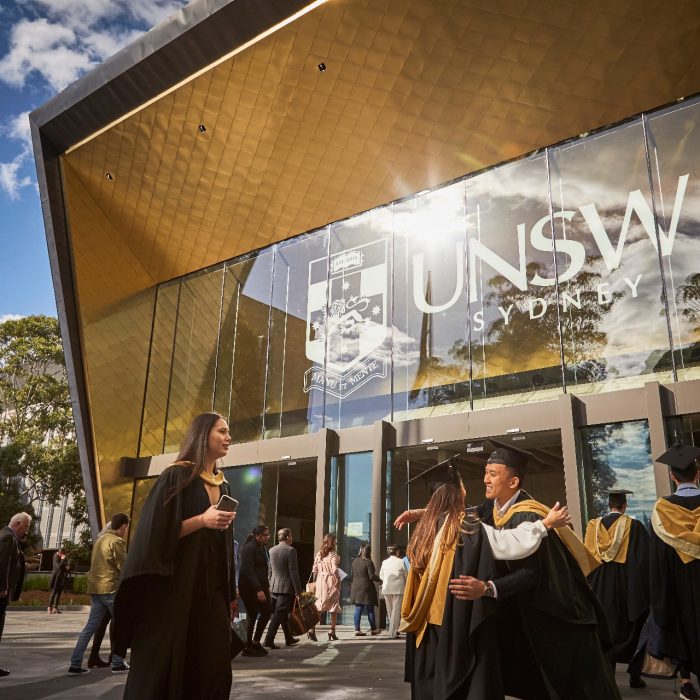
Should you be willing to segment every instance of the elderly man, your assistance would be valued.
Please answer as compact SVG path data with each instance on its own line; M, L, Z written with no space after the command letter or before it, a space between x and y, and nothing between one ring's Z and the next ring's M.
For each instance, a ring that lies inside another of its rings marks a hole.
M79 676L89 673L89 669L82 667L84 653L90 640L100 626L107 609L113 618L113 605L122 567L126 558L126 537L129 525L129 517L123 513L118 513L112 516L109 529L97 539L93 547L90 570L87 578L88 592L91 596L91 605L88 619L79 637L71 657L68 675ZM112 673L125 673L129 668L122 657L113 652L112 659Z
M29 514L23 512L13 515L8 525L0 531L0 641L3 631L7 606L10 600L16 600L21 590L24 576L24 557L21 546L25 539L31 525L32 519ZM7 676L10 672L4 668L0 668L0 677Z

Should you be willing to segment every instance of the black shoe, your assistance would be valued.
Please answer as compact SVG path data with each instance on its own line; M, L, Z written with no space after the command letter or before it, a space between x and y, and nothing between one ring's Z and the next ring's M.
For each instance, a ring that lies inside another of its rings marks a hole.
M279 649L280 648L276 645L275 645L273 641L267 641L263 642L263 647L273 650Z
M0 677L4 677L10 675L10 671L6 669L2 668L0 668Z
M71 676L79 676L84 675L90 673L90 670L86 668L75 667L71 666L66 673Z
M300 640L297 638L293 637L286 641L285 644L287 646L294 646L298 644L299 644Z
M96 657L98 658L89 658L87 664L88 668L108 668L111 664L101 659L102 658Z
M646 683L641 677L637 676L630 676L629 686L633 689L640 689L646 687Z
M683 683L680 688L679 697L682 700L700 700L700 695L695 688L692 683Z
M242 656L256 657L260 657L266 655L268 652L264 650L261 651L251 645L244 648L241 653Z
M260 642L261 641L253 641L251 646L259 651L261 655L266 656L264 655L268 655L269 652L264 648Z
M318 640L316 635L315 632L311 631L310 630L307 634L307 637L310 641L317 642Z
M128 672L130 667L127 663L123 662L117 666L112 666L111 670L113 674L120 674Z

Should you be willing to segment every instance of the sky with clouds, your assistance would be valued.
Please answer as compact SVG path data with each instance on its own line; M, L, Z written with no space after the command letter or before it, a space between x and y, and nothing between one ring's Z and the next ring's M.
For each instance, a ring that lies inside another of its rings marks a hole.
M137 37L185 5L186 0L0 0L0 166L0 320L35 313L56 314L27 115L33 110Z

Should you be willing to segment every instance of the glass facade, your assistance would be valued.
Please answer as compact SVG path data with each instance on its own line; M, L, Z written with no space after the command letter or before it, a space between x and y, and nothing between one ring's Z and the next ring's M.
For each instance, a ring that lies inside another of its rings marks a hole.
M229 418L234 441L243 442L372 424L381 419L393 421L523 403L570 393L598 392L639 385L651 379L668 382L700 376L700 271L697 250L700 233L700 128L700 100L693 99L407 198L158 287L139 449L143 455L174 451L190 418L213 407Z

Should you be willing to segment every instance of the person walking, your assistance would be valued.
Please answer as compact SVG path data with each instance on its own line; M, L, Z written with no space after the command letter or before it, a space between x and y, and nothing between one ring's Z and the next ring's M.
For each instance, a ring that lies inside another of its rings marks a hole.
M18 599L22 588L24 576L24 555L22 549L27 534L31 526L32 519L29 514L22 512L12 516L7 526L0 531L0 642L2 638L7 607L10 601ZM0 667L0 678L9 675L10 671Z
M395 545L389 545L387 549L387 557L382 563L379 576L382 581L382 593L385 600L389 619L389 636L393 639L398 638L398 630L401 618L401 610L407 575L407 571L399 552L399 548Z
M87 577L87 591L91 596L91 604L88 619L79 636L71 656L69 668L67 672L69 676L79 676L89 673L90 669L82 667L84 654L90 640L101 625L106 609L113 615L115 593L118 586L119 578L126 556L126 537L129 525L129 516L124 513L117 513L111 517L109 530L97 539L93 547L90 570ZM121 655L112 654L112 673L126 673L130 668Z
M378 604L378 597L375 583L382 584L382 579L376 575L375 566L371 559L371 549L369 544L363 544L360 548L358 555L352 562L351 570L352 574L350 601L355 604L354 620L355 636L366 636L366 632L361 632L361 616L366 611L372 636L380 634L381 630L376 627L375 608Z
M69 562L66 558L66 550L62 548L53 555L52 566L52 574L49 585L51 590L51 594L48 607L48 614L60 614L61 612L58 607L63 588L69 575Z
M263 645L269 649L278 649L274 642L277 631L281 626L284 634L286 646L293 646L299 643L299 639L292 636L288 623L288 619L295 598L302 590L298 569L297 553L292 544L293 540L291 530L287 528L282 528L277 532L278 544L269 551L271 568L270 587L273 603L273 612Z
M340 599L339 556L336 551L336 536L330 532L324 535L320 551L315 555L312 573L315 577L315 585L316 607L321 612L326 612L330 617L330 630L328 634L329 641L337 641L336 630L337 613L341 612ZM309 631L308 636L312 641L317 641L315 627Z
M247 644L241 654L245 656L263 656L269 653L261 644L262 636L271 614L271 601L269 585L269 558L266 546L270 538L270 532L268 526L260 525L254 528L240 548L239 590L246 609L246 620Z
M232 527L236 512L217 509L222 496L230 497L229 486L216 463L227 454L231 439L227 423L218 413L204 413L195 417L188 429L176 461L159 476L144 504L131 544L115 603L113 653L120 653L130 646L132 666L125 688L124 700L196 698L200 700L228 700L231 688L231 608L236 598Z

